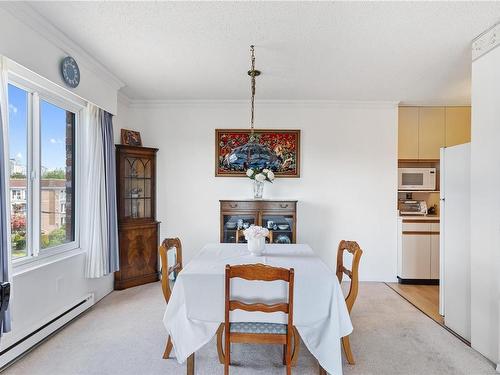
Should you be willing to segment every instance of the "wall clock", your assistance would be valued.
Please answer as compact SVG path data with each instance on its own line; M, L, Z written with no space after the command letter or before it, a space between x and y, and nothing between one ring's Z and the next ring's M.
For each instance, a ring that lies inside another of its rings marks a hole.
M71 88L75 88L79 85L80 81L80 71L75 59L69 56L66 56L61 63L61 70L64 82Z

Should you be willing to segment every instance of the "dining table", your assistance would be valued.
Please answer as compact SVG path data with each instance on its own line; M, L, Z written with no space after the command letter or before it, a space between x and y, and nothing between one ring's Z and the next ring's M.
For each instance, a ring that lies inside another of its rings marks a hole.
M322 368L331 374L342 375L341 338L350 334L353 328L342 291L336 275L307 244L266 244L264 252L259 256L251 255L246 244L226 243L206 244L177 276L163 319L164 325L173 342L173 349L178 362L183 363L187 360L188 373L194 371L194 353L211 341L224 319L225 297L225 265L259 264L292 269L295 273L293 323L306 347L317 360ZM242 300L272 303L287 301L287 284L281 281L267 282L234 279L231 285L231 296ZM287 315L281 312L267 313L236 310L231 312L231 322L257 322L286 324Z

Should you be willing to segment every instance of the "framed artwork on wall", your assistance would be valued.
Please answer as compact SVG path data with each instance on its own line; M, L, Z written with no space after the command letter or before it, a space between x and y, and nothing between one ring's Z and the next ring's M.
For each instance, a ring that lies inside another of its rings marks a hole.
M138 146L142 146L142 142L140 134L140 132L126 129L121 129L121 142L123 145Z
M245 176L245 173L248 168L255 168L260 169L267 168L273 171L276 177L300 177L300 130L279 130L263 129L255 130L252 138L250 129L215 129L215 176L222 177Z

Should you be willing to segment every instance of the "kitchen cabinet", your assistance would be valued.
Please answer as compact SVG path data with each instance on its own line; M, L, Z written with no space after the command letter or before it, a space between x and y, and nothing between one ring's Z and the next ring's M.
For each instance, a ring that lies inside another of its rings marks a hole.
M446 107L446 119L445 123L446 131L446 141L445 143L446 147L467 143L471 141L471 107Z
M418 145L419 135L419 107L400 107L398 117L398 154L400 159L418 159L419 143Z
M398 158L406 160L420 160L439 159L440 155L440 148L446 146L451 146L470 142L471 136L471 111L470 107L399 107L398 122Z
M431 256L430 239L428 235L412 234L403 235L403 275L405 279L430 279L430 258Z
M445 146L445 107L419 107L419 147L418 155L419 159L440 159L440 148Z
M435 219L424 219L400 219L403 225L399 225L400 231L400 239L398 242L398 278L401 283L412 283L435 284L439 281L439 222Z
M431 234L430 237L430 279L434 279L436 280L440 278L440 263L439 234Z

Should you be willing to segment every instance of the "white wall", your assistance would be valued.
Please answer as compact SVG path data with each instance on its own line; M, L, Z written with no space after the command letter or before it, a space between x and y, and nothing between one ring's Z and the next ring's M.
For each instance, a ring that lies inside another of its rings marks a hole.
M500 258L500 120L500 48L496 48L472 63L472 136L471 159L471 311L471 342L473 347L494 362L500 362L499 346Z
M11 305L12 313L12 331L2 337L0 351L7 347L35 329L48 322L69 305L88 293L94 293L96 301L113 290L113 275L101 279L89 280L84 278L84 268L85 252L79 252L73 256L39 267L35 261L22 272L14 268ZM2 7L6 6L12 10L9 5L0 4L0 53L59 85L63 85L60 77L59 66L61 59L68 54L67 46L61 47L44 37L49 31L38 32L27 26ZM91 68L84 63L80 62L82 79L79 87L72 91L83 98L92 102L113 113L117 112L117 88L108 75L97 72L95 66ZM25 21L34 21L29 16ZM79 55L73 55L80 60Z
M86 100L90 101L111 113L117 113L117 91L122 84L98 67L89 63L84 51L78 51L78 47L63 43L64 36L60 35L49 26L36 17L25 4L0 4L0 54L5 56L57 84L67 88L63 82L60 70L60 64L63 58L69 55L73 56L79 65L81 76L80 85L75 89L68 89ZM44 36L56 39L59 43L55 44ZM28 23L37 30L32 29L16 17Z
M395 281L397 258L396 212L397 190L397 105L390 103L359 103L261 102L256 105L256 123L258 128L282 128L301 129L301 178L279 179L273 184L266 184L263 198L281 198L298 199L298 242L309 243L317 253L331 265L335 265L337 243L342 239L358 240L364 251L361 267L361 277L365 280ZM205 242L219 242L219 199L251 198L251 180L244 178L214 178L214 128L247 128L249 119L249 107L247 102L188 102L140 106L132 105L128 125L141 131L144 146L158 147L158 218L161 222L161 237L181 236L186 261L192 258Z

